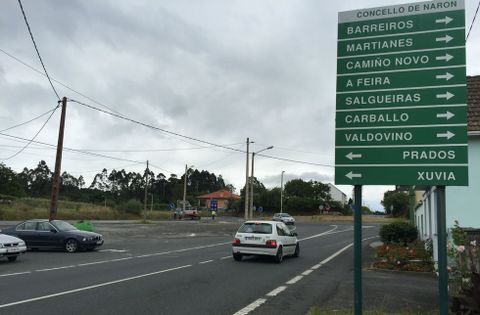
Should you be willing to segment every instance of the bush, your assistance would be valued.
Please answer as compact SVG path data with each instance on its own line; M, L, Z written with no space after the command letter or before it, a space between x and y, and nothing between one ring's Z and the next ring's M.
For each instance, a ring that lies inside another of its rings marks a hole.
M126 212L131 214L140 215L142 211L143 207L143 204L139 201L135 199L130 199L124 204L119 207Z
M395 222L388 224L382 226L380 230L380 237L382 242L387 243L400 243L407 244L412 242L417 239L418 232L416 226L412 224L407 222L403 222L399 221L400 222Z

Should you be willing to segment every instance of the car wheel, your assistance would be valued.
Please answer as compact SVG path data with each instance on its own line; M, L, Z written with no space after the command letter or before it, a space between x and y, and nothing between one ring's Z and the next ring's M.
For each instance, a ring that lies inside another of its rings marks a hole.
M300 251L300 247L298 242L296 245L295 251L293 255L293 257L299 257Z
M233 253L233 257L235 261L241 261L242 259L242 254L237 253Z
M8 259L11 263L12 262L16 260L18 256L9 256Z
M275 262L278 263L282 263L283 259L283 251L282 247L279 247L277 251L277 253L275 257Z
M78 248L78 242L74 239L68 239L65 243L65 250L70 253L76 252Z

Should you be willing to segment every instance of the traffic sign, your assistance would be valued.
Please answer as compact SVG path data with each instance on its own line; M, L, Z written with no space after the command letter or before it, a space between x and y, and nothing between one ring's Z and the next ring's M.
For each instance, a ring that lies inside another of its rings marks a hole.
M211 211L212 210L216 210L218 207L218 201L215 199L211 199L210 204Z
M335 183L357 185L468 185L468 175L465 48L465 23L464 0L446 1L431 1L343 12L339 12L337 59L336 134Z

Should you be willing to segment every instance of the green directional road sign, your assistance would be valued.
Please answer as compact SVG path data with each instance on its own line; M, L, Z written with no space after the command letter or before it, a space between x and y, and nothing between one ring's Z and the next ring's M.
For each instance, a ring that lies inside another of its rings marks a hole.
M465 22L464 1L442 1L437 0L400 5L343 12L339 13L337 61L336 136L336 156L335 183L357 185L468 185L468 176L465 47Z

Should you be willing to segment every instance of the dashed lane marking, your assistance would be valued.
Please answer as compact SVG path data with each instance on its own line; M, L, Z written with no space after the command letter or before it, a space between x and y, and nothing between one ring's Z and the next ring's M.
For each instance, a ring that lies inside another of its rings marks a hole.
M67 266L64 266L52 268L43 269L35 270L37 272L42 272L55 270L66 269L73 268L77 266L75 265L71 265Z
M28 271L27 272L23 272L13 273L0 275L0 277L5 277L19 275L25 274L29 274L32 272Z
M304 276L307 276L308 275L314 271L314 269L310 269L305 271L301 274Z
M266 299L261 298L259 299L258 299L244 308L235 313L234 315L245 315L249 313L257 308L266 302Z
M222 257L221 256L220 260L228 259L232 257L233 256L230 255Z
M209 260L205 261L199 262L199 264L204 264L209 263L214 261L212 260Z
M300 275L298 276L296 276L290 280L285 283L287 284L294 284L299 281L304 277Z
M266 294L268 296L273 297L277 295L283 291L288 287L285 286L281 286L277 288Z

